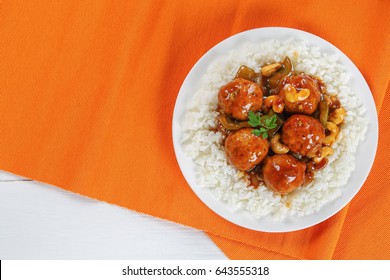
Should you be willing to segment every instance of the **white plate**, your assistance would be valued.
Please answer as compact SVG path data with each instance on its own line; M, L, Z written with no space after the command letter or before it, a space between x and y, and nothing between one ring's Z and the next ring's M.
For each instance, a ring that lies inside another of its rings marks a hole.
M196 63L187 76L183 83L176 101L173 117L172 130L174 147L178 163L187 182L198 197L211 209L220 216L233 223L249 229L267 232L287 232L306 228L319 223L332 216L344 207L356 194L362 186L368 175L374 160L378 139L378 126L377 113L372 94L364 78L358 69L349 58L333 45L319 37L303 31L288 28L270 27L250 30L235 35L222 41L211 49ZM227 54L229 50L235 49L244 42L256 43L272 39L281 40L292 38L305 41L310 45L319 47L322 53L339 55L339 62L343 64L351 75L350 86L364 104L367 110L365 117L370 121L365 141L360 143L356 155L356 169L351 175L347 183L342 189L343 195L322 207L319 212L303 217L292 217L283 221L276 221L267 216L257 220L244 211L231 212L225 203L216 199L208 188L203 188L197 185L197 181L195 177L195 164L184 152L180 140L182 136L181 124L184 118L186 105L200 86L202 77L207 71L208 66L212 63L215 57Z

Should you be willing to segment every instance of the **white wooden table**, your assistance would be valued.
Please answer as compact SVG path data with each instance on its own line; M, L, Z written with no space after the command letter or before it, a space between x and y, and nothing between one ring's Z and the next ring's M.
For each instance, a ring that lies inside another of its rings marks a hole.
M123 208L67 192L55 187L32 181L0 171L0 259L226 259L226 257L214 243L203 232L187 227L145 215Z

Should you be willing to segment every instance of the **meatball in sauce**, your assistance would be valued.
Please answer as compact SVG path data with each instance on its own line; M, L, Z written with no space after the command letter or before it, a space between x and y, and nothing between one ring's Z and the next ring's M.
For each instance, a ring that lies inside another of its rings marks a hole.
M310 153L313 154L320 148L325 137L325 130L319 121L312 117L300 114L296 114L287 119L282 128L282 141L291 151L300 155L305 156Z
M249 128L243 128L230 133L226 139L225 143L225 147L226 153L229 163L236 167L238 169L243 171L247 171L252 169L264 159L267 154L269 149L269 145L267 140L255 135L252 133L253 129Z
M309 115L314 113L317 108L320 101L321 95L320 86L317 80L303 74L301 74L285 78L284 84L279 93L279 96L284 100L285 104L285 111L289 113L300 113ZM298 93L302 90L309 90L309 95L305 99L298 101L294 102L290 102L288 96L288 91L292 90Z
M266 159L263 169L263 173L265 185L270 189L278 193L282 194L286 194L294 190L298 187L304 182L305 176L306 164L300 161L294 157L290 155L275 155Z
M263 93L260 87L255 83L251 81L241 78L236 78L231 82L225 85L219 90L218 99L218 103L222 110L227 114L238 120L248 120L248 115L249 111L257 111L261 109L263 98Z

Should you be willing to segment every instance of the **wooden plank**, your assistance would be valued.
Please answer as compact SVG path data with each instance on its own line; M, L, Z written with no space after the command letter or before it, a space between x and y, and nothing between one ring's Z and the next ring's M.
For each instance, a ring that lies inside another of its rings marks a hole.
M135 212L128 209L91 199L50 186L41 183L31 182L0 182L0 259L226 259L226 257L204 232L167 221Z

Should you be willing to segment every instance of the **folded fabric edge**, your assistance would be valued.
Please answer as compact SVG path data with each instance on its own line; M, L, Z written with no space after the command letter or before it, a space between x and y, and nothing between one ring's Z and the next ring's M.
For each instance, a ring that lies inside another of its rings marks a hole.
M285 252L276 250L268 247L255 245L237 240L224 236L210 232L206 231L206 233L210 238L222 251L229 259L238 260L246 260L250 259L254 260L257 259L280 260L305 260L305 259Z

